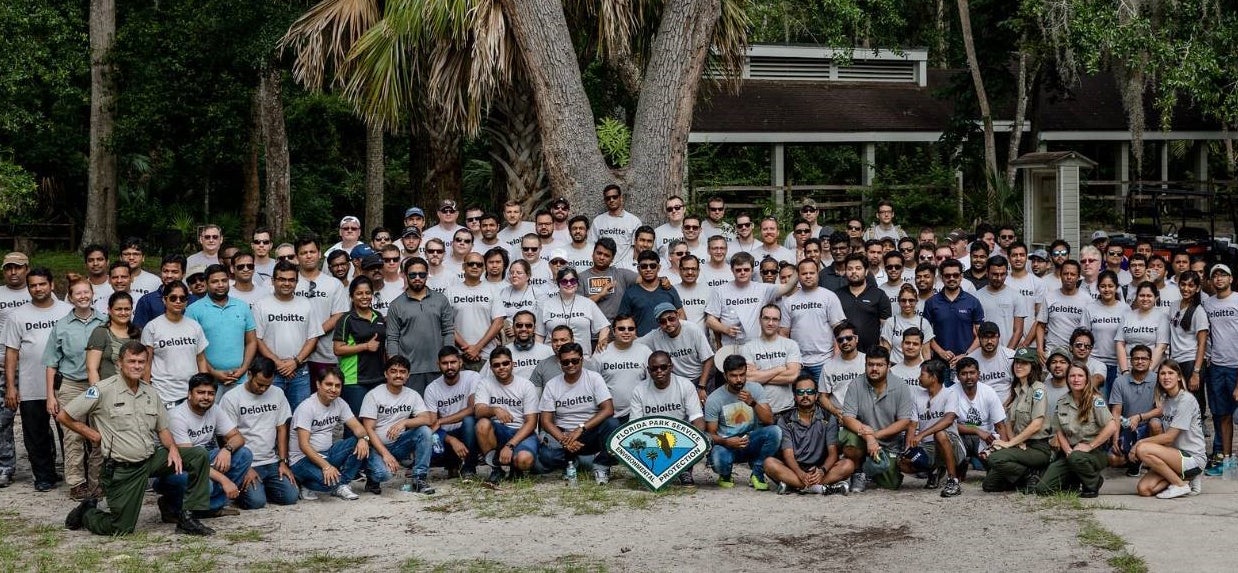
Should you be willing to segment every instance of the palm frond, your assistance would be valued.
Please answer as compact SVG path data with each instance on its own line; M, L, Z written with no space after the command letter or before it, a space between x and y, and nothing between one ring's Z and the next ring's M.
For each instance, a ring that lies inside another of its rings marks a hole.
M376 0L324 0L312 7L293 23L277 45L278 50L289 50L294 51L293 76L296 81L311 90L321 90L329 73L332 77L332 84L343 85L345 74L343 70L348 53L357 40L378 21L380 14Z

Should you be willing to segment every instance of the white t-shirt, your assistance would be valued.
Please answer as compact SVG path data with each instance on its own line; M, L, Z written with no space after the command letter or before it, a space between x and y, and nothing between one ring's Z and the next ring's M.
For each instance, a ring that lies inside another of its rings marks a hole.
M1024 325L1024 337L1036 326L1035 316L1037 315L1036 304L1042 302L1046 291L1044 280L1029 272L1023 277L1017 278L1012 275L1008 276L1005 284L1007 288L1013 289L1026 301L1026 307L1029 313Z
M494 286L482 280L476 285L472 286L462 283L445 293L455 312L455 329L462 339L471 344L480 340L489 329L493 320L497 318L505 318L506 314L500 301L498 293ZM484 357L497 346L498 336L494 336L482 350Z
M934 331L931 323L919 315L912 318L908 318L897 312L889 319L883 321L879 337L890 344L890 357L891 363L901 363L905 357L901 347L904 332L908 329L913 327L918 328L923 332L922 343L925 347L934 337Z
M609 326L609 321L593 301L584 296L576 295L566 305L561 297L555 296L543 301L539 321L540 327L538 333L548 338L556 325L566 324L571 327L575 341L583 347L585 357L591 356L592 350L591 337Z
M620 350L617 344L610 344L603 352L596 354L591 358L597 371L600 372L613 398L614 416L619 417L628 415L632 393L639 386L645 383L649 378L647 370L648 359L652 351L649 347L639 342L634 342L628 349Z
M406 284L404 279L400 278L395 281L384 281L377 293L374 294L371 305L373 310L385 316L390 305L394 301L406 291Z
M796 256L794 251L781 245L775 245L772 249L763 243L756 246L751 252L758 263L767 256L771 257L780 262L795 263Z
M798 345L794 340L780 336L775 336L773 340L766 340L760 337L747 343L741 348L740 352L750 364L755 364L759 370L767 370L792 363L802 363L803 359ZM787 410L795 406L791 384L762 384L768 402L772 412L777 413Z
M209 343L199 323L189 317L183 317L176 324L169 321L166 315L160 315L148 323L141 331L141 342L153 350L153 360L150 367L152 384L156 389L161 400L165 402L173 402L187 398L189 378L198 373L197 356L205 351Z
M651 349L665 351L670 355L674 374L694 382L700 379L705 361L713 356L714 352L702 330L693 324L684 322L680 326L680 333L674 338L670 337L660 328L654 329L637 340Z
M679 225L672 225L669 221L655 228L655 237L654 250L664 259L668 257L668 245L672 240L683 240L682 223Z
M318 338L323 332L321 327L323 322L313 310L309 301L302 297L294 296L290 301L281 301L273 295L260 300L253 308L256 328L256 336L278 357L282 359L293 358L307 340Z
M292 412L284 393L279 387L271 386L261 395L253 394L243 387L227 392L220 401L217 409L225 412L246 441L246 446L253 455L252 466L260 466L278 462L277 439L277 426L284 424L291 418Z
M672 284L680 296L686 317L686 321L704 329L705 325L704 320L706 304L710 289L699 280L690 287L678 280Z
M505 317L509 320L518 312L522 310L527 310L534 313L535 318L540 315L542 302L546 297L542 291L531 286L527 286L521 291L516 291L512 285L508 284L499 291L499 302L504 312Z
M434 226L424 229L422 233L422 243L423 245L431 239L436 238L442 241L449 249L452 244L455 233L459 230L463 229L467 230L466 228L457 224L448 225L445 229L442 224L435 224Z
M834 357L822 365L822 371L818 383L819 392L828 394L835 407L841 409L845 401L846 393L853 381L865 379L866 356L864 353L857 352L855 357L849 360L844 359L841 355Z
M515 343L508 344L507 347L512 353L513 367L513 376L520 378L528 378L541 361L554 355L554 352L549 345L534 342L527 351L519 349Z
M315 288L310 290L310 281L301 276L296 287L295 295L308 300L315 312L320 330L322 325L331 315L348 312L351 306L346 287L326 273L320 273L314 283ZM334 353L332 336L319 336L316 348L309 357L309 361L323 363L336 364L338 360Z
M228 297L234 297L246 303L252 311L257 302L272 294L273 288L271 284L264 282L259 284L255 281L251 290L247 291L243 291L235 288L235 281L232 281L232 286L229 290Z
M601 213L594 218L589 233L589 242L595 244L599 238L608 237L614 239L617 249L614 259L616 261L624 261L631 258L631 251L636 229L643 224L639 218L625 210L617 217L612 215L608 212Z
M461 369L458 374L456 384L448 385L444 377L440 376L431 382L425 390L424 399L427 406L437 413L439 418L450 416L467 409L471 411L472 407L468 399L474 395L482 376L477 372ZM440 429L447 431L454 431L460 427L462 423L458 423L440 425Z
M536 229L534 223L527 221L521 221L515 226L506 226L498 232L497 237L503 246L511 253L513 258L519 258L520 244L524 236L528 234L535 234Z
M289 434L289 460L292 465L306 457L300 448L299 429L309 430L309 444L319 454L329 449L333 443L333 436L336 428L355 418L346 402L339 398L332 400L330 404L324 405L318 396L314 395L300 403L293 415ZM372 391L385 391L385 385Z
M986 385L992 388L1002 402L1009 396L1012 382L1011 377L1012 364L1015 351L999 344L992 358L985 358L982 350L978 348L968 355L977 361L979 366L979 380L982 386Z
M914 365L907 365L905 361L894 363L890 366L890 373L891 377L901 379L909 386L916 388L920 388L918 380L923 359Z
M1232 292L1224 299L1214 296L1205 299L1202 304L1207 313L1210 324L1210 331L1208 350L1208 360L1214 365L1229 367L1238 367L1238 296Z
M804 364L814 366L824 363L833 357L834 347L833 327L846 319L839 297L833 292L819 286L809 291L799 289L780 300L781 316L780 327L789 329L789 335L799 346Z
M962 387L956 384L952 389L956 395L957 401L957 423L981 428L990 433L995 433L997 424L1007 419L1003 404L1003 400L994 389L984 384L977 385L974 399L968 398Z
M1014 334L1013 327L1016 318L1022 318L1026 322L1032 314L1033 309L1029 299L1021 296L1017 290L1005 285L1001 290L994 292L988 287L977 290L974 296L979 300L983 308L985 320L993 322L998 325L1000 335L999 344L1005 346Z
M134 306L141 297L152 292L157 292L163 286L159 276L148 271L143 271L137 275L131 275L131 280L129 292L133 298Z
M706 286L711 290L731 282L734 280L734 276L728 265L723 264L723 267L716 269L712 267L706 259L701 262L701 268L698 277L698 284Z
M583 246L578 248L569 242L563 246L564 256L567 261L567 266L572 268L579 272L583 271L592 267L592 263L593 243L586 242Z
M115 291L108 280L99 285L92 285L93 289L92 307L103 317L108 317L108 300ZM12 308L6 308L6 304L11 305L13 301L5 297L10 296L14 291L5 287L0 287L0 332L3 331L4 318L6 311ZM24 302L29 300L28 294L25 299L16 299ZM26 293L26 289L20 289L19 292ZM3 359L0 357L0 364L3 364Z
M665 416L691 422L704 416L694 383L673 374L666 389L658 389L652 379L637 387L631 397L630 419L634 420L649 416Z
M1198 345L1197 332L1210 330L1210 325L1206 312L1202 305L1192 314L1190 329L1183 329L1183 312L1181 308L1175 308L1170 323L1169 335L1170 357L1181 364L1193 364Z
M524 424L524 416L540 413L539 407L540 397L537 388L525 377L513 376L512 380L506 386L492 377L486 377L477 386L475 397L475 404L484 404L492 408L500 408L508 412L512 416L512 421L506 424L509 428L518 429Z
M930 396L928 391L921 387L911 389L911 395L915 404L915 411L917 418L917 432L923 431L937 423L948 414L958 413L958 397L953 388L941 388L935 396ZM945 430L948 434L959 435L956 424L950 424ZM935 439L933 433L922 436L921 443L933 443Z
M603 402L613 397L601 375L583 368L580 377L575 383L568 384L562 374L553 378L545 384L539 406L541 412L554 412L553 420L555 425L569 431L588 421L598 410Z
M375 419L375 431L384 444L393 442L388 437L388 432L394 425L419 414L430 411L420 395L416 391L402 386L398 394L393 394L384 383L370 390L363 399L359 414L362 419ZM297 411L299 417L304 404L312 403L321 404L315 396L303 402ZM318 452L330 447L331 443L328 439L325 446L320 447L317 443L313 443ZM338 399L334 402L344 402ZM349 410L345 404L344 410Z
M1115 339L1123 321L1124 315L1130 310L1128 306L1119 302L1107 306L1097 300L1091 302L1085 309L1082 325L1088 327L1092 332L1095 343L1093 349L1092 356L1106 364L1116 365Z
M733 282L722 285L712 291L706 305L706 313L718 318L725 326L740 325L741 331L738 339L723 334L721 344L726 345L741 345L751 338L760 337L759 318L761 307L775 301L781 285L761 283L751 280L747 285L741 288Z
M1158 289L1158 297L1156 307L1167 313L1171 312L1179 306L1182 299L1181 290L1175 284L1166 283L1166 285Z
M169 429L176 444L188 444L192 446L203 447L210 451L217 447L214 437L224 437L236 429L236 425L220 407L213 407L207 410L205 414L200 416L193 411L187 401L179 405L168 412Z
M72 311L72 306L52 297L52 304L46 308L39 308L32 304L22 304L10 313L4 333L5 346L19 351L17 379L19 393L22 401L45 400L47 396L46 387L46 367L43 361L44 352L51 333L57 321ZM186 397L183 391L180 397Z
M1054 289L1046 292L1036 321L1047 324L1047 331L1045 337L1045 347L1050 350L1056 347L1067 345L1074 329L1081 325L1085 310L1092 302L1091 297L1085 293L1078 291L1069 296L1063 294L1060 289Z

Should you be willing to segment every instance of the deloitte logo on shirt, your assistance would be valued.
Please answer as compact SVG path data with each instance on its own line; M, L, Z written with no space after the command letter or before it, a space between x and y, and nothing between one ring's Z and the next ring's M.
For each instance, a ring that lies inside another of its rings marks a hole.
M662 416L653 416L634 420L618 428L607 440L607 450L633 472L639 480L652 490L659 489L705 456L709 447L709 441L706 435L691 425L681 420Z

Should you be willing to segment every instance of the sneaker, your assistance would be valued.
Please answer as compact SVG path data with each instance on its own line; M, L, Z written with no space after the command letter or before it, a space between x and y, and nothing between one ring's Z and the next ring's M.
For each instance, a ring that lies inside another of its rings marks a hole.
M475 481L477 478L477 473L475 468L471 467L463 467L459 473L459 477L462 481L469 482Z
M301 486L300 491L300 499L307 501L314 501L319 499L317 492Z
M1214 467L1221 466L1224 462L1225 457L1221 453L1217 452L1212 455L1208 460L1206 464L1206 469L1211 469Z
M354 492L353 492L348 484L339 484L332 492L332 496L347 500L355 500L360 497Z
M504 470L498 467L494 467L491 471L489 475L485 480L482 485L490 489L498 489L502 481L506 476Z
M840 495L847 496L850 491L850 486L847 480L841 480L841 481L825 486L825 487L822 493L825 495Z
M34 488L36 492L46 492L51 490L56 487L56 482L38 481L34 484Z
M381 495L382 491L381 484L377 481L371 478L368 478L365 483L364 487L364 491L376 495Z
M727 475L725 476L719 476L717 483L718 487L726 489L734 488L734 482L731 475Z
M1169 485L1167 488L1156 494L1157 499L1172 499L1191 494L1191 489L1189 485L1183 485L1179 486L1175 485Z
M610 468L607 466L595 465L593 469L593 473L595 480L598 485L605 485L609 483L610 479Z
M12 484L13 482L12 472L0 472L0 488L5 488Z
M412 485L413 492L430 495L435 493L435 489L430 485L426 479L426 476L418 476L413 478Z
M961 486L958 479L954 477L951 477L946 480L945 484L940 493L941 497L952 497L961 495L962 491Z
M78 506L73 509L67 516L65 520L65 528L71 530L80 530L84 525L84 515L90 509L95 508L97 504L94 499L87 499L80 502Z
M157 500L157 504L160 514L162 523L177 524L180 520L180 513L172 507L170 502L166 496L159 496Z
M190 535L205 536L213 535L216 532L211 528L204 525L189 513L187 512L181 514L176 527L177 532Z
M680 474L679 474L678 478L680 485L687 486L695 486L695 482L693 474L690 470L686 470Z
M483 455L484 463L488 466L492 468L498 468L499 466L497 459L497 450L492 450Z
M1041 475L1040 471L1030 471L1022 482L1023 483L1017 487L1021 493L1028 494L1034 493L1040 481Z
M1127 464L1125 474L1128 477L1140 477L1141 464L1138 463Z
M850 491L858 493L865 491L867 484L867 475L862 471L857 471L850 477Z
M825 495L825 487L819 484L815 484L808 487L801 491L801 493L806 494L810 494Z
M769 491L769 485L762 479L756 475L752 475L750 478L750 486L754 489L758 491Z
M785 482L777 481L776 484L777 484L774 491L778 495L786 495L789 493L789 489ZM803 493L803 491L800 492Z
M945 473L945 468L939 468L930 472L923 489L935 489L939 487L940 481Z
M72 500L80 502L89 498L91 493L91 488L89 484L85 482L83 482L70 489L69 495Z
M1202 491L1203 473L1194 476L1189 482L1190 493L1187 495L1194 496L1199 495Z
M1222 477L1224 470L1224 466L1222 462L1221 464L1211 465L1203 473L1211 477Z

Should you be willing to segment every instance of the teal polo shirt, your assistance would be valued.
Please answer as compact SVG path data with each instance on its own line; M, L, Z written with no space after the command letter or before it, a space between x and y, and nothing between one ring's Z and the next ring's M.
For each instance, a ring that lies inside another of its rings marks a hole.
M245 344L245 334L256 330L255 320L248 304L237 297L229 297L224 305L220 305L206 296L189 305L185 314L200 324L209 342L205 356L212 368L220 370L232 370L241 366L244 358Z

